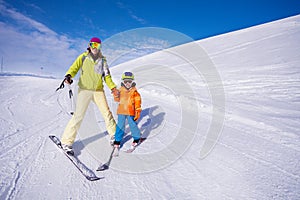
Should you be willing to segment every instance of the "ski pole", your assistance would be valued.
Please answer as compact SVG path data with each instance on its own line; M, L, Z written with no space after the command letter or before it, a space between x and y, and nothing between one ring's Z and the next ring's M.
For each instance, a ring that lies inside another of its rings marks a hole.
M74 113L73 107L74 103L73 94L72 89L70 84L67 84L69 89L69 97L71 102L69 103L71 104L70 107L70 114L73 115ZM57 91L64 88L65 87L64 83L65 83L66 78L61 82L60 86L55 90Z
M67 78L65 78L60 85L56 90L57 91L64 88L64 83L66 79Z
M110 164L112 160L114 152L115 151L117 147L114 147L112 150L112 151L109 158L107 162L103 164L99 164L101 165L95 170L98 171L103 171L109 169Z
M70 105L71 103L70 110L70 114L73 115L74 113L73 104L74 106L74 100L73 95L72 88L70 84L68 84L69 91Z

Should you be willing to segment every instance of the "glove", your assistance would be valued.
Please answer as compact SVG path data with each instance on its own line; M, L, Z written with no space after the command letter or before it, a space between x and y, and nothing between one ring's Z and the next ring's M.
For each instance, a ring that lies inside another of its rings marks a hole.
M65 77L65 81L66 83L71 85L73 83L72 76L69 74L68 73Z
M140 118L141 110L136 110L134 118L134 121L136 121Z
M119 90L117 88L113 88L111 91L111 92L115 98L119 98L120 94Z

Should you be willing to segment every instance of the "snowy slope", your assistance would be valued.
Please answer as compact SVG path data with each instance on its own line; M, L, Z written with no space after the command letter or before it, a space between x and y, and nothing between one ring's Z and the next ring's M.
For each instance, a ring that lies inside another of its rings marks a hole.
M48 138L49 134L61 135L70 117L68 113L70 109L66 90L54 93L61 80L33 77L1 76L0 108L1 112L0 123L0 158L1 162L0 183L0 199L300 199L300 92L300 15L282 20L202 40L195 43L206 51L196 54L195 44L190 43L146 56L112 68L113 79L118 81L122 72L128 70L135 72L139 90L143 99L143 113L139 125L143 133L148 138L131 156L121 152L120 157L113 159L110 170L95 173L104 178L96 182L90 182L84 179L73 166L55 147ZM102 118L94 107L90 106L74 146L77 156L88 168L95 170L100 162L105 162L110 152ZM107 91L108 101L115 112L116 105ZM221 134L211 135L217 129L221 128ZM212 69L205 70L206 66L216 67L217 73ZM202 56L207 52L211 62ZM131 144L128 140L124 145L124 149ZM214 147L204 152L205 147ZM185 55L181 58L178 51ZM198 66L202 67L199 74Z

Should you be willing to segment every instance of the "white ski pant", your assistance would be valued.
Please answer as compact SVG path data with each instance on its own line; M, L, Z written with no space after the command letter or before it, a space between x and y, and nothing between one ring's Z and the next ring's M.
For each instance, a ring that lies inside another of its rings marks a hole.
M110 110L108 106L108 105L104 91L95 91L80 89L79 87L78 93L76 107L74 114L71 119L68 123L62 136L61 140L62 144L72 145L74 143L78 130L85 115L87 109L91 101L92 101L96 104L100 111L105 122L107 131L110 136L114 136L116 128L116 123Z

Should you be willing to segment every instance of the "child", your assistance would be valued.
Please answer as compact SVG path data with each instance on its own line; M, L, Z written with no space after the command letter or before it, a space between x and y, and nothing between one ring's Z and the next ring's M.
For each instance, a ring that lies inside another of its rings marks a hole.
M136 88L136 83L132 81L135 79L133 73L129 72L124 72L122 76L121 88L119 90L119 95L114 97L114 100L119 103L117 111L118 116L118 120L116 128L114 146L117 151L114 156L118 156L118 151L120 147L120 143L124 135L125 125L126 119L127 119L130 129L133 140L131 147L127 152L132 152L138 144L140 140L140 131L137 125L136 121L139 119L141 111L141 97Z

